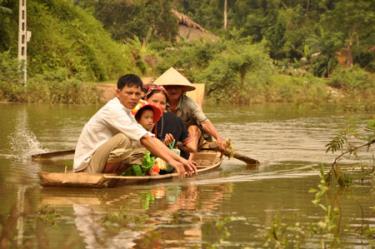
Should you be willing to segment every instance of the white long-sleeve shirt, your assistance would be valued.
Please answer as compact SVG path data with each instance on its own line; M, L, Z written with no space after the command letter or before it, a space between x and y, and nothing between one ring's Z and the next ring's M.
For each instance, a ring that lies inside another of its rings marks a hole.
M131 110L127 109L124 105L123 106L117 97L116 97L109 101L98 111L91 118L85 125L78 140L75 151L73 170L78 171L84 169L88 164L93 154L97 148L106 142L112 137L118 133L123 133L132 140L139 142L142 137L146 135L154 136L153 134L145 130L135 119L131 114Z

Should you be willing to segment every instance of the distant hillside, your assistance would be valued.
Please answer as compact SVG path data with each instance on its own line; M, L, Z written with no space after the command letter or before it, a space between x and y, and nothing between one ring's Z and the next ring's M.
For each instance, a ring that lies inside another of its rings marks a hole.
M74 5L72 1L56 0L51 1L36 0L32 1L28 1L28 28L32 33L31 41L28 43L29 67L29 76L32 77L38 74L49 75L53 75L57 74L58 77L67 78L73 77L83 80L103 80L116 78L121 74L128 71L134 71L135 67L133 63L130 59L130 51L126 46L117 42L113 41L110 35L92 15L78 6ZM0 27L1 40L0 52L9 51L15 56L17 51L17 33L18 7L15 1L5 1L1 5L12 10L12 14L4 13L0 13L2 24Z

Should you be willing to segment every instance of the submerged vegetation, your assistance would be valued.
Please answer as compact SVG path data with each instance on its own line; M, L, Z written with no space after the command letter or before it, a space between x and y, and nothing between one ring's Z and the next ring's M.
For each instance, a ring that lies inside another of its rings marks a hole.
M375 38L375 4L370 1L331 0L327 1L283 1L235 0L227 1L227 27L223 28L223 1L204 0L182 1L153 1L147 0L125 1L71 1L57 0L49 1L37 0L28 3L28 29L33 32L28 47L28 67L29 83L26 88L21 85L18 64L16 60L17 44L18 0L0 0L0 99L8 101L64 103L94 103L98 101L95 84L83 83L117 79L119 75L129 72L155 77L173 65L194 82L206 84L206 93L211 100L223 103L248 104L267 102L307 102L338 101L356 109L358 100L367 109L372 107L371 103L375 96L375 54L374 50ZM181 16L174 14L176 10L193 18L178 20ZM190 39L188 35L196 35L198 31L203 33L200 39ZM180 34L180 28L189 29L187 37ZM214 39L207 39L208 30L212 30ZM231 99L226 95L231 91Z

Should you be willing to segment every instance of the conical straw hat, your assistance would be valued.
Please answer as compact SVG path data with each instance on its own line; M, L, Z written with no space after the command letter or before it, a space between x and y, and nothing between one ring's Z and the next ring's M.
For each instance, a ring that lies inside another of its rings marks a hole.
M186 78L175 69L171 67L153 82L157 85L168 86L184 86L184 90L187 91L191 91L195 89L195 86Z

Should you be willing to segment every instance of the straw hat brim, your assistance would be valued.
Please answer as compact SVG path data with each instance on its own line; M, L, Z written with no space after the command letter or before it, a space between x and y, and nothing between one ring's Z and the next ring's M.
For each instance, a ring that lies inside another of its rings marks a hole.
M182 90L186 92L188 91L192 91L196 89L196 87L194 85L190 86L183 85L177 84L166 84L168 85L163 85L164 87L171 86L176 86L181 87L184 89Z
M196 87L185 77L175 69L171 67L153 82L157 85L168 86L182 86L185 92L186 91L191 91L195 90Z

